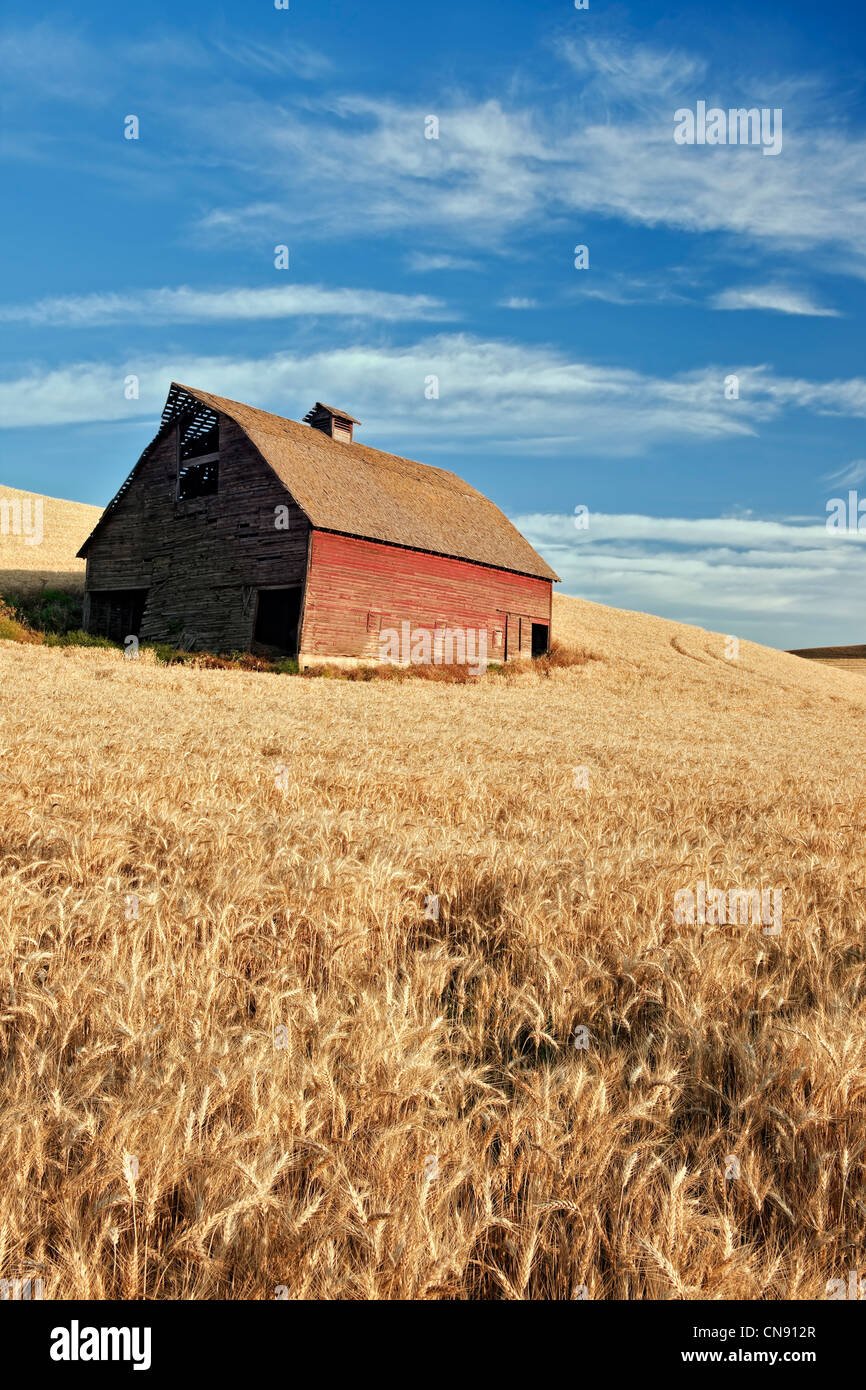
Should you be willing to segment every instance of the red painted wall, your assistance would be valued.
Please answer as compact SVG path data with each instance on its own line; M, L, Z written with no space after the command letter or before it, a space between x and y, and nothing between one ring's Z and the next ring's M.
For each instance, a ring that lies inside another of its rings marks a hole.
M409 621L413 628L434 629L439 626L488 631L488 659L495 661L531 652L531 620L550 624L553 582L459 560L352 537L313 530L301 638L301 656L378 658L380 630Z

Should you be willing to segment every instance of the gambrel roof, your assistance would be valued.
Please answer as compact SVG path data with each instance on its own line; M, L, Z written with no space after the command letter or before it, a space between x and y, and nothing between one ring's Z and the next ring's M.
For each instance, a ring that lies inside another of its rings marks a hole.
M352 442L340 442L307 425L199 389L172 383L160 430L78 554L83 555L115 505L132 484L138 468L175 420L198 405L230 417L243 431L310 520L312 527L472 561L546 579L559 580L556 574L493 502L453 473Z

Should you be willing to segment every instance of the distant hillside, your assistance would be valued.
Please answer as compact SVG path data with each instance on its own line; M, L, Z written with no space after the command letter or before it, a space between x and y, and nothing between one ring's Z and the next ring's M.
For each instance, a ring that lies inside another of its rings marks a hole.
M720 634L645 613L617 609L566 595L554 594L552 627L554 639L590 648L615 666L653 675L664 682L688 680L696 696L699 685L705 685L708 691L732 689L734 684L759 686L771 682L776 689L772 699L779 700L781 690L793 692L847 690L848 698L854 698L860 683L838 684L840 677L830 666L861 675L866 667L866 647L825 648L788 652Z
M85 564L75 554L100 517L102 508L95 506L57 499L0 485L0 595L13 598L37 595L47 589L83 591Z
M859 675L866 675L866 645L855 645L793 650L790 654L813 661L843 669Z

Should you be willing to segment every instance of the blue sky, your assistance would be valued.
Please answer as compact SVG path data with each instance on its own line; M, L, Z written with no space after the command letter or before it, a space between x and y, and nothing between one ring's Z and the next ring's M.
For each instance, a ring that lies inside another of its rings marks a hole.
M866 535L827 533L827 501L855 489L866 500L864 317L866 307L866 26L861 5L788 3L644 5L560 0L440 0L434 5L290 0L290 7L181 0L178 6L85 4L73 10L7 4L0 40L4 87L0 152L11 214L2 219L4 285L0 302L0 482L104 505L153 433L172 377L297 418L321 398L360 417L364 442L456 470L495 499L562 574L564 591L785 647L866 640ZM677 145L673 112L698 105L782 109L783 144L775 157L749 145ZM575 269L574 246L589 247L589 269ZM123 139L127 116L138 116L139 139ZM588 529L574 528L576 506L591 509ZM274 267L277 245L289 246L289 269ZM124 398L127 376L139 378L139 399ZM427 117L438 118L438 139L424 138ZM739 398L725 398L728 376L738 376ZM429 376L439 378L438 399L424 396Z

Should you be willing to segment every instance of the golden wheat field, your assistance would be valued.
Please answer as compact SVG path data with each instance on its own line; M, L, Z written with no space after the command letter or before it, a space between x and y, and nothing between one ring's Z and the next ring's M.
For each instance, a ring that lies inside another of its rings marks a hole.
M866 1232L866 949L864 945L866 688L860 678L745 643L727 660L724 636L557 597L555 634L585 646L599 659L545 676L525 672L464 685L344 681L164 667L111 652L1 645L2 711L0 1274L42 1276L46 1298L263 1299L814 1299L855 1264ZM784 926L677 924L673 895L697 884L782 890Z
M0 594L30 597L49 589L84 592L85 562L76 558L77 552L103 512L100 507L53 498L0 485Z

